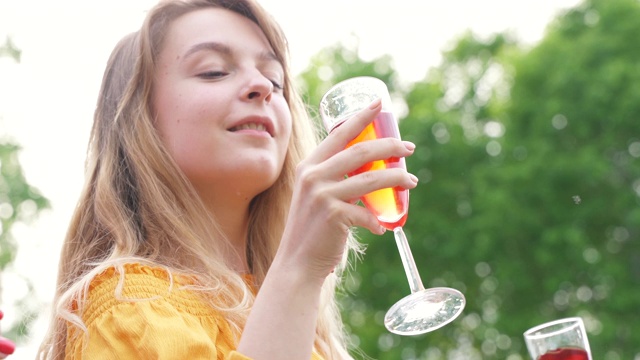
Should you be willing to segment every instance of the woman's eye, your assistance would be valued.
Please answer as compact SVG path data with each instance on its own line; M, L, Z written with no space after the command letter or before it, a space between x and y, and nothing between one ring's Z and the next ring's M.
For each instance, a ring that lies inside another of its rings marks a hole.
M198 74L198 78L199 77L203 79L217 79L223 77L227 75L227 73L223 71L208 71Z
M270 79L270 81L273 85L275 89L281 90L283 89L283 85L280 82L273 80Z

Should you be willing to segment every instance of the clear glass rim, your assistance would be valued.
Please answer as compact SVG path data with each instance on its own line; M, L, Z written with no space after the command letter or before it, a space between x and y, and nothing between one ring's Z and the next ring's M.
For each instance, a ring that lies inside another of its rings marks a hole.
M321 99L321 104L325 101L327 96L338 88L339 88L354 82L368 82L377 83L386 86L385 82L380 79L376 77L370 76L357 76L348 78L339 82L335 84L328 90L324 94Z
M560 334L579 328L584 329L583 319L579 317L569 317L548 322L538 325L524 332L524 337L535 340L545 338L556 335ZM557 330L549 332L545 332L539 333L539 332L544 329L562 324L571 324Z
M371 101L377 97L381 98L383 110L390 111L392 105L388 87L384 81L376 77L370 76L357 76L345 79L333 85L330 89L325 92L320 101L320 115L325 128L329 132L364 108L368 104L363 104L363 108L354 108L337 116L333 114L328 114L324 111L331 108L329 98L332 97L337 98L335 92L341 93L341 89L351 87L355 84L361 84L371 89L376 89L373 93L379 93L380 96L371 97ZM339 97L350 97L354 94L347 93L343 93Z

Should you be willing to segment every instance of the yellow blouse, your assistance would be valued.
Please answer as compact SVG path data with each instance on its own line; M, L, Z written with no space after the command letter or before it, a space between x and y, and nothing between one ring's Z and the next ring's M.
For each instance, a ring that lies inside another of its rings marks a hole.
M189 283L185 278L173 277L173 287L166 270L137 264L125 265L125 281L120 296L116 296L116 288L121 276L112 268L97 276L90 285L87 303L82 315L89 336L71 325L68 330L65 359L156 359L160 360L177 359L251 360L234 350L237 344L233 332L224 318L192 291L180 287ZM311 360L323 360L314 352Z

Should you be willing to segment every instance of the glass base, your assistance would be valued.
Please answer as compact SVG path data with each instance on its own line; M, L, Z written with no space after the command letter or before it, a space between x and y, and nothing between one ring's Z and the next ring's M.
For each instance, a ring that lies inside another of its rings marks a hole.
M386 328L391 332L400 335L417 335L429 332L440 328L457 318L465 307L466 301L463 294L457 290L450 288L439 287L422 290L411 294L396 302L388 311L385 316L384 321Z

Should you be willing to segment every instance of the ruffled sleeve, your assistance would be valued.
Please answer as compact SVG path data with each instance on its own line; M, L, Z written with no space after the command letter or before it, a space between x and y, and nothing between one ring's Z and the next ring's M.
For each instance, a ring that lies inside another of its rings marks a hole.
M124 265L124 276L111 268L99 275L91 282L87 299L81 313L87 332L83 331L72 325L68 327L65 359L89 359L93 360L132 359L153 359L162 360L185 359L252 360L235 350L237 346L237 336L226 320L208 304L204 302L197 292L181 286L190 284L188 280L178 277L170 277L166 270L135 264ZM315 351L312 356L312 360L323 359Z
M128 303L112 307L108 311L88 325L88 339L79 338L75 347L76 359L156 359L160 360L179 359L217 359L216 343L217 333L208 329L204 329L201 322L196 318L182 314L168 302L161 300L155 300L151 302Z
M235 347L235 338L226 321L222 319L193 292L180 289L179 284L172 284L164 270L139 266L127 266L121 294L116 295L116 286L120 283L119 275L110 270L96 278L91 284L87 305L83 314L83 320L87 327L87 334L70 326L67 342L66 359L156 359L160 360L181 359L247 359L232 351Z

